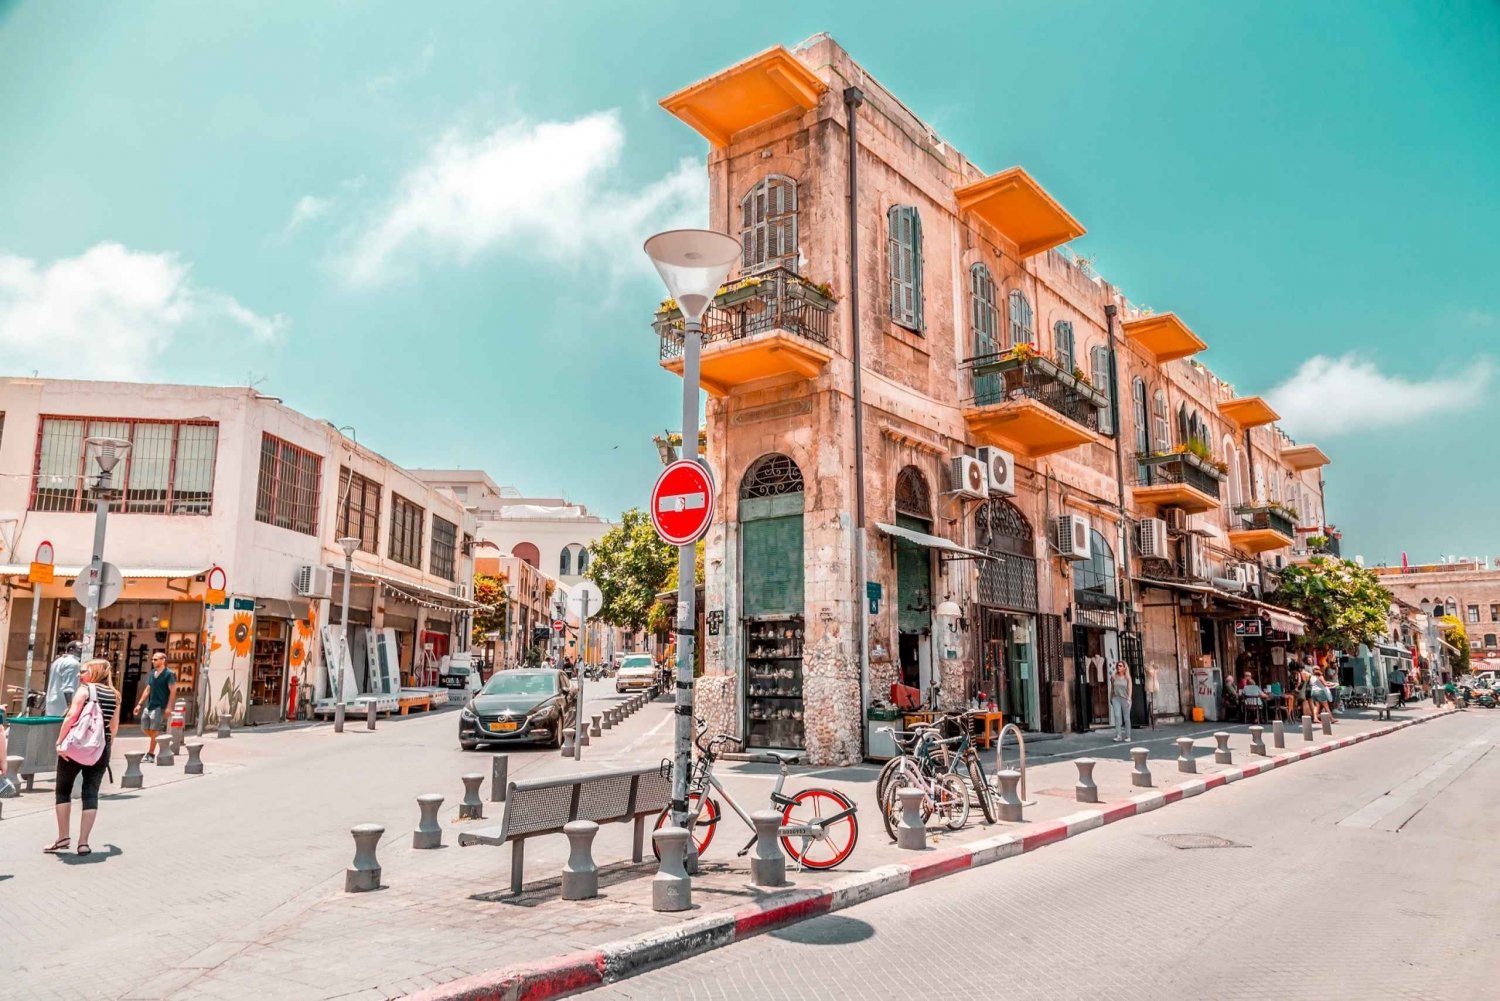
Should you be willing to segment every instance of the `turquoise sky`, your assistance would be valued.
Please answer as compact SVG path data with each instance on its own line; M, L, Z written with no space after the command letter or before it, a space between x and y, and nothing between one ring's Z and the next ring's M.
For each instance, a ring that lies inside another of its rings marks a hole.
M662 293L637 250L641 238L664 225L703 219L702 139L656 107L657 98L768 45L827 31L947 139L988 170L1022 163L1090 229L1075 247L1138 302L1180 312L1211 345L1205 361L1247 393L1275 393L1290 432L1329 451L1329 509L1352 552L1373 560L1500 553L1493 514L1500 489L1500 419L1493 368L1500 328L1500 7L1493 2L983 3L950 8L896 3L683 3L0 2L0 339L9 372L255 384L305 412L357 427L359 440L406 464L480 466L529 492L562 492L608 514L642 500L659 467L648 436L677 422L679 382L658 370L649 314Z

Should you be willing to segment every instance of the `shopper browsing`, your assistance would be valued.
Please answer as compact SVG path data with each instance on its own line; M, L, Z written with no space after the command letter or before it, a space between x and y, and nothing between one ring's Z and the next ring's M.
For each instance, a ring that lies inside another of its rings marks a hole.
M142 730L149 737L149 748L143 760L147 762L154 761L159 735L166 730L166 715L176 696L177 676L167 665L166 654L159 650L152 654L152 665L145 688L135 710L139 717Z

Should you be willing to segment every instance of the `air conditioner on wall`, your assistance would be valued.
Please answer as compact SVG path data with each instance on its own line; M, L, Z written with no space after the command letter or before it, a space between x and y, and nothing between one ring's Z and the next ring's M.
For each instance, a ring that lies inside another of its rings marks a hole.
M1067 514L1057 517L1055 524L1055 540L1060 555L1067 559L1077 561L1088 561L1091 557L1091 536L1089 520L1085 516L1074 514Z
M1014 496L1016 492L1015 481L1015 467L1013 454L1003 449L991 446L977 448L977 458L985 466L990 493L995 495Z
M1139 527L1140 539L1140 555L1144 558L1170 558L1170 552L1166 522L1159 518L1149 517L1142 520Z
M296 593L301 597L326 598L331 597L331 571L325 567L312 565L304 565L298 568L295 580Z
M1185 531L1187 527L1187 516L1186 512L1179 508L1168 508L1163 511L1166 522L1171 529L1179 531Z
M1243 593L1247 590L1247 586L1243 581L1236 577L1213 577L1209 580L1213 586L1221 590L1234 593Z
M976 499L988 498L989 486L985 465L975 456L962 454L951 457L950 462L951 477L953 484L953 493L961 497Z
M1207 557L1202 540L1196 536L1189 535L1182 538L1179 556L1179 571L1182 576L1198 580L1205 580L1210 576Z

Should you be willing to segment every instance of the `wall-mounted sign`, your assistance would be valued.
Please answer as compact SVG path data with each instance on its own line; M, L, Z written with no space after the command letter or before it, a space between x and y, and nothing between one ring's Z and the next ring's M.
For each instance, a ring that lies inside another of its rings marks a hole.
M256 602L253 597L236 597L232 599L232 606L235 611L255 611Z
M714 610L707 613L705 617L709 635L714 636L719 635L723 620L724 614L722 610Z
M1263 624L1260 618L1245 618L1234 620L1234 632L1237 637L1263 637Z
M868 581L866 588L870 614L878 614L879 610L879 605L882 595L882 586L880 582Z
M47 584L54 583L55 573L54 558L54 548L51 542L45 540L38 545L33 561L30 564L28 578L34 584Z

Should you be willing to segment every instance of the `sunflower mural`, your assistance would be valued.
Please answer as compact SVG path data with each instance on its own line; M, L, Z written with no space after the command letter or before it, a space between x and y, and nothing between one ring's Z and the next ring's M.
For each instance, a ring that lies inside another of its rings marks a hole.
M290 666L294 669L300 670L305 664L308 652L304 637L300 633L299 627L299 634L293 639L289 653Z
M318 617L317 603L313 602L309 602L306 620L306 633L310 636L316 628Z
M248 656L251 651L253 632L251 615L247 612L240 612L235 615L231 622L228 635L230 647L235 657Z

